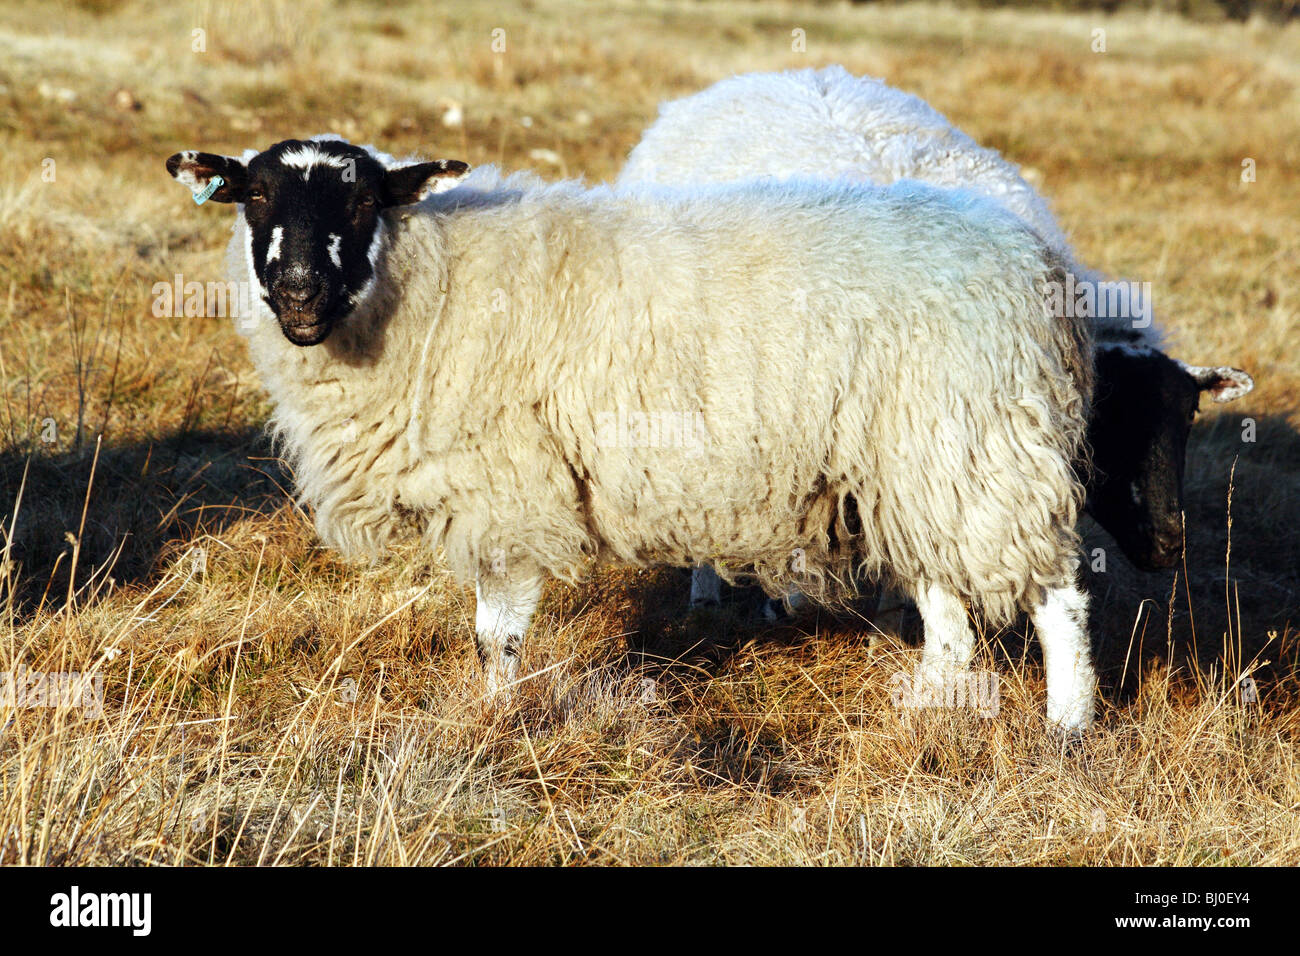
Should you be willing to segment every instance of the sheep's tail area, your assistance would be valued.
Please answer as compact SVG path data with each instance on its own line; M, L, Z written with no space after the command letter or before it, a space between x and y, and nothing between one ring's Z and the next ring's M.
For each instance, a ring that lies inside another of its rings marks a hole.
M900 363L890 388L864 388L863 416L842 415L825 484L796 504L808 546L793 555L782 551L745 569L770 595L780 596L794 587L823 604L843 604L866 582L878 581L911 590L933 582L964 598L990 625L1003 626L1038 602L1044 590L1073 580L1081 541L1074 527L1084 500L1087 420L1092 391L1091 332L1086 320L1051 314L1046 283L1064 281L1064 270L1050 257L1036 289L1026 289L1015 306L1037 314L1027 323L994 323L981 328L985 342L957 341L947 348L973 347L984 351L983 361L972 363L968 354L935 363L935 340L927 342L930 363Z

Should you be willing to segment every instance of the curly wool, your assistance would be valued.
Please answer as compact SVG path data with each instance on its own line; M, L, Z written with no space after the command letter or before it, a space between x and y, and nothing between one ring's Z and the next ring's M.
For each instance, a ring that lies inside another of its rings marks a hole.
M686 98L662 104L658 119L646 131L617 178L618 184L724 182L759 176L781 179L796 177L840 177L883 185L910 178L942 187L969 189L997 202L1026 222L1057 254L1078 281L1106 282L1104 275L1079 264L1047 201L1021 176L1019 168L996 151L981 146L922 99L892 87L876 77L856 77L838 65L823 68L734 76ZM1118 341L1159 348L1162 332L1153 324L1135 328L1127 315L1099 315L1093 322L1099 340L1114 336Z
M1091 385L1088 324L1051 315L1043 283L1061 274L1060 259L1014 217L978 196L911 183L890 187L802 182L617 190L502 176L489 167L418 206L387 214L374 294L320 345L300 349L285 340L264 304L248 330L253 359L275 406L273 421L323 541L349 555L374 556L417 527L463 580L499 563L529 566L572 581L598 561L687 566L704 562L750 568L771 594L796 586L830 599L858 567L905 582L931 582L971 601L998 622L1070 578L1081 486L1071 466L1082 444ZM242 213L230 246L231 267L241 278L248 268ZM642 425L698 421L689 438Z

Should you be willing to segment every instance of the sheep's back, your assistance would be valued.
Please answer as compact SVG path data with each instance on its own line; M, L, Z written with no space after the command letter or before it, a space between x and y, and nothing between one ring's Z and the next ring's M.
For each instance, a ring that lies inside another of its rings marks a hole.
M782 179L807 176L842 177L881 184L915 178L938 186L971 188L997 201L1029 223L1050 246L1065 253L1069 245L1047 202L1022 178L1017 167L994 150L983 148L923 100L872 77L856 77L837 65L821 69L743 75L724 80L699 93L661 105L659 118L648 128L619 175L618 183L649 182L671 183L722 182L758 176Z

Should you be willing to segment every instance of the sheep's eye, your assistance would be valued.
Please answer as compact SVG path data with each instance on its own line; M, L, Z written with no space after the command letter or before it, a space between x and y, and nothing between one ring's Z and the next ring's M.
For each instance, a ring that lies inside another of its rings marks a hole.
M368 209L373 208L376 204L376 198L371 194L364 194L358 198L358 207L362 209Z
M246 195L247 201L251 203L257 203L265 201L266 196L263 190L255 188L248 191Z

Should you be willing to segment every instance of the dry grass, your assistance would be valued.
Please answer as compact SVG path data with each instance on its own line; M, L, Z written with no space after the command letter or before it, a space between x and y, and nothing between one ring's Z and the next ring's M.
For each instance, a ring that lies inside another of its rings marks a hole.
M125 3L3 5L0 29L0 478L5 504L0 672L94 670L105 682L105 714L0 707L0 863L1300 863L1297 635L1300 602L1300 376L1296 340L1300 255L1300 33L1295 26L1191 24L1165 17L749 4L468 3L445 7L309 4ZM1003 675L998 716L896 709L889 680L917 657L915 612L866 622L814 614L781 629L755 626L742 604L687 619L682 573L607 571L582 587L549 589L525 658L530 677L515 711L484 711L472 646L472 597L417 554L372 570L345 567L315 544L258 429L267 412L240 342L224 319L154 319L151 286L172 276L217 277L229 210L196 207L164 176L162 158L185 146L232 151L326 128L381 145L599 179L612 175L662 99L694 91L732 72L834 62L892 79L1023 164L1058 207L1086 262L1151 281L1180 356L1250 368L1259 387L1240 404L1206 411L1189 448L1187 565L1175 574L1138 575L1095 529L1087 545L1107 549L1107 571L1090 575L1104 703L1101 725L1075 753L1054 749L1042 730L1043 678L1037 646L1017 629L986 637L980 665ZM448 99L463 106L463 126L442 125ZM1105 28L1109 53L1089 51L1093 28ZM1256 160L1257 182L1239 182L1245 157ZM791 51L793 28L807 31L807 53ZM1243 418L1256 422L1256 442L1243 442ZM1259 700L1241 690L1249 670Z

